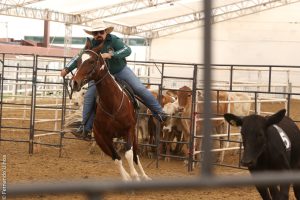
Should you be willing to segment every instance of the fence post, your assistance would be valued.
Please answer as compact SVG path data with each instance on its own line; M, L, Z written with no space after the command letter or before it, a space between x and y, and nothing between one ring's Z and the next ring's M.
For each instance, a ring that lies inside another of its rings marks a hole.
M192 90L192 107L190 119L191 125L190 130L190 134L191 138L189 142L190 142L189 149L190 155L189 153L188 171L192 171L193 170L194 154L194 149L196 130L195 132L196 122L195 116L196 111L196 107L197 101L196 103L197 87L197 74L198 70L197 65L194 65L193 77Z
M31 101L31 110L30 127L29 144L29 154L33 154L34 135L35 121L36 103L36 93L37 75L37 55L33 55L34 60L33 64L32 77L32 84Z

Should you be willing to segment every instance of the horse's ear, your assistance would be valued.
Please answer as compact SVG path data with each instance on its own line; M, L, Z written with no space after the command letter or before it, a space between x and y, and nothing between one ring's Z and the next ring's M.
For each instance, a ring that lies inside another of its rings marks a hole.
M91 49L92 45L91 39L89 38L87 38L84 49Z

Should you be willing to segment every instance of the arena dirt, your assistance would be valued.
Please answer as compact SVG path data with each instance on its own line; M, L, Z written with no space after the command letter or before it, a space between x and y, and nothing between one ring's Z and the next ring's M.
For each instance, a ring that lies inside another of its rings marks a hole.
M110 158L102 155L100 149L96 146L96 150L93 154L89 154L90 142L71 139L66 139L62 141L64 146L61 157L59 157L59 149L51 147L42 146L38 149L36 145L34 155L28 155L28 143L22 143L0 142L1 156L6 155L8 191L10 184L17 183L24 183L28 184L39 181L45 182L51 182L64 180L93 179L101 180L104 182L109 179L120 180L120 176L116 167ZM234 200L250 200L261 199L253 186L248 187L213 188L209 189L197 188L199 189L182 189L159 191L136 192L112 194L108 193L104 195L104 199L113 200L125 200L153 199L180 200L184 199L191 200L201 199L212 200L221 200L225 199ZM168 179L193 178L198 176L200 169L198 168L189 173L181 160L171 160L171 162L159 161L159 168L156 167L156 162L143 156L142 163L147 174L153 179L160 179L164 178ZM84 195L80 194L66 195L42 195L29 196L9 198L7 199L25 199L66 200L73 199L77 200L86 199ZM249 176L247 170L224 167L214 167L214 173L218 176L222 175L243 176ZM298 107L299 102L292 102L291 109L292 111L291 116L298 119L300 114ZM262 108L269 111L274 111L285 106L282 104L267 104ZM237 156L233 154L229 154L225 157L225 161L233 163L237 161ZM9 133L17 137L16 133ZM290 199L294 199L292 192ZM125 167L127 167L125 160L124 163Z

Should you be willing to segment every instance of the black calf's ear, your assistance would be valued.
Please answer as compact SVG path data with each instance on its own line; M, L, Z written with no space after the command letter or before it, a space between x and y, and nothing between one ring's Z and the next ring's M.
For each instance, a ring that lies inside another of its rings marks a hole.
M267 126L268 126L279 123L284 117L286 113L286 109L283 109L281 110L276 113L272 115L267 117Z
M242 126L242 118L230 113L226 113L225 115L224 113L224 118L230 125L235 126Z

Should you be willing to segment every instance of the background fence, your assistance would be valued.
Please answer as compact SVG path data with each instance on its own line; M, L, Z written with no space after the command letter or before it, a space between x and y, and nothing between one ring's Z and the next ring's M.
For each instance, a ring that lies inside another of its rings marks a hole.
M76 108L68 97L67 86L59 75L61 70L69 58L45 57L30 55L24 55L2 54L1 67L1 99L0 138L1 142L23 142L28 143L29 153L34 153L34 145L43 145L56 148L61 152L63 140L68 138L62 129L66 115ZM265 104L279 104L283 108L287 108L289 116L291 112L292 101L296 101L299 97L297 80L293 80L299 72L300 66L256 66L212 65L213 80L210 88L215 91L225 91L233 93L242 92L251 95L251 113L269 114L276 111L264 109ZM149 84L163 92L167 90L177 90L183 86L188 86L192 89L194 105L198 100L196 94L204 91L205 83L202 64L171 63L159 62L133 62L129 61L128 64L140 77L145 84ZM239 184L252 184L256 181L263 183L270 181L298 181L297 176L286 174L286 177L276 175L271 178L264 174L257 180L243 177L235 179L201 178L201 180L182 180L177 183L166 181L160 182L159 186L176 187L199 187L208 185L218 187ZM69 184L81 191L86 192L89 187L89 193L103 192L105 188L111 190L128 188L143 189L157 189L156 183L147 183L140 185L134 183L126 185L113 183L104 185L88 182L83 184L71 183L60 185L63 189ZM211 135L214 140L226 141L229 145L221 149L215 149L214 152L224 151L242 150L240 140L232 137L238 135L237 131L228 128L228 133L221 135ZM189 160L188 169L192 170L193 163L204 161L195 159L195 154L201 152L194 152L187 157L162 154L158 149L161 144L174 141L163 141L157 132L158 140L151 146L156 148L155 155L158 164L160 155ZM76 190L57 190L57 185L49 185L50 189L46 189L42 186L37 186L35 191L42 192L71 192ZM33 193L32 187L16 186L10 191L15 194ZM193 124L190 143L191 148L198 138ZM196 107L194 107L190 118L191 122L196 122ZM240 167L238 162L233 164L219 163L214 164L236 167ZM299 121L298 117L293 117L294 121ZM142 142L142 146L150 145ZM118 186L112 189L112 185Z

